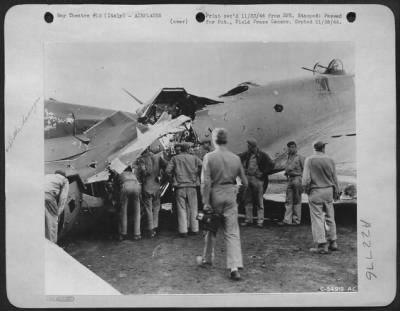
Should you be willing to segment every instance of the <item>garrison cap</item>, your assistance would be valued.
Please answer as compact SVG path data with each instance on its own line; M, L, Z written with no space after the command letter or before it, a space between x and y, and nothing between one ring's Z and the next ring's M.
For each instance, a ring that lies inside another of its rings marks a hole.
M257 140L254 138L251 137L247 139L247 142L250 146L257 147Z
M190 148L190 144L186 142L182 142L180 145L182 150L183 151L185 152L189 150Z
M327 143L328 145L328 143L322 140L318 140L314 142L313 145L313 146L315 150L319 150L323 148Z

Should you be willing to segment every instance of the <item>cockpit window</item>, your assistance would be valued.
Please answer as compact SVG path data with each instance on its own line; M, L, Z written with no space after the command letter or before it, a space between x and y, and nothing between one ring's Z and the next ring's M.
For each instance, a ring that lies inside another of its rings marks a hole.
M325 74L340 75L346 74L345 73L342 61L338 59L333 59L329 64L327 68L326 69Z

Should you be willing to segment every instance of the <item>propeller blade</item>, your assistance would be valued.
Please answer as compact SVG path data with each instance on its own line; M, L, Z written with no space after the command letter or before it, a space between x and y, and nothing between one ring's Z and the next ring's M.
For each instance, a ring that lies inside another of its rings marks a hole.
M134 99L140 104L143 105L143 102L141 101L128 91L124 88L121 89Z

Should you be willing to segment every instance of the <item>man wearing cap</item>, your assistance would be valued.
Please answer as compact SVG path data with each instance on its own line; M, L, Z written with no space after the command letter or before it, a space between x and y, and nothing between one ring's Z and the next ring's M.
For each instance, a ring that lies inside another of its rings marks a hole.
M245 196L245 200L246 220L240 225L247 226L253 222L253 208L256 208L257 212L257 227L263 227L264 217L263 195L268 184L268 175L274 167L274 163L268 154L260 150L257 145L257 141L253 138L249 138L247 141L248 145L248 150L245 152L239 155L243 164L248 181L249 186L248 187Z
M282 222L278 223L280 225L298 225L301 223L302 193L302 176L304 165L304 157L298 154L297 153L297 144L293 141L287 142L288 152L288 156L285 171L285 175L287 178L287 188L286 192L285 213L284 218Z
M53 174L49 174L45 175L44 187L45 193L45 237L51 241L57 244L58 236L58 223L59 217L64 209L67 200L69 188L69 182L66 176L65 171L60 170L56 170Z
M313 239L318 248L311 248L310 251L324 254L328 253L328 249L333 251L337 250L336 235L336 226L334 216L333 200L337 199L338 189L338 184L334 160L325 155L325 146L327 143L319 140L313 144L314 154L306 158L304 166L304 170L302 180L303 187L308 195Z
M127 238L128 228L128 209L133 209L134 225L133 236L133 240L141 240L140 215L140 201L141 187L137 179L137 177L132 171L130 166L127 169L117 176L115 185L118 189L120 205L119 220L119 224L118 228L119 232L119 241L123 241Z
M176 155L180 154L182 150L181 149L181 144L179 143L174 145L174 149L175 155Z
M211 141L207 140L205 141L203 141L200 145L197 154L200 159L203 160L205 155L209 152L210 152L212 147L211 145Z
M138 172L139 179L142 185L142 200L147 220L147 226L148 236L151 238L156 235L159 223L160 199L160 179L161 169L165 168L167 162L164 160L162 151L156 154L151 152L148 147L143 153L142 157L137 160Z
M182 142L181 147L182 152L173 157L168 164L166 171L166 174L172 179L172 183L175 189L178 220L178 229L180 237L187 237L188 233L188 229L190 229L190 234L195 235L198 233L199 229L198 221L196 218L198 212L197 187L200 183L199 179L202 163L202 161L196 156L189 153L190 145Z
M239 177L244 188L247 188L248 182L239 157L227 149L227 133L225 129L221 128L216 128L212 133L212 140L215 150L205 155L201 177L201 189L204 209L209 210L213 209L218 214L223 215L224 227L224 236L226 245L227 263L227 268L230 269L230 277L234 280L240 280L240 275L238 269L243 268L240 234L238 222L238 208L236 199L238 191L236 180ZM208 249L208 254L202 259L204 264L212 264L212 250ZM207 243L212 244L212 235L209 231L205 238Z

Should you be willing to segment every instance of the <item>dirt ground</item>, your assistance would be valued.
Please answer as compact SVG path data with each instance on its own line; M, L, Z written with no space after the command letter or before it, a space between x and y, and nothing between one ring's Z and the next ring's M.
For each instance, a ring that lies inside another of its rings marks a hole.
M295 227L280 227L272 223L265 223L264 228L249 227L241 228L241 236L244 264L241 281L236 282L229 280L229 272L225 269L226 259L222 231L218 236L216 252L216 262L213 267L203 268L196 265L196 256L201 255L203 244L202 235L179 238L173 230L163 230L156 238L137 241L126 240L118 242L101 235L73 237L63 242L61 246L72 256L118 290L123 294L133 294L156 293L164 294L193 293L233 293L314 292L323 291L327 286L342 287L347 289L357 290L357 230L355 224L337 225L338 241L340 250L326 255L309 253L309 248L313 246L310 225L306 224Z

